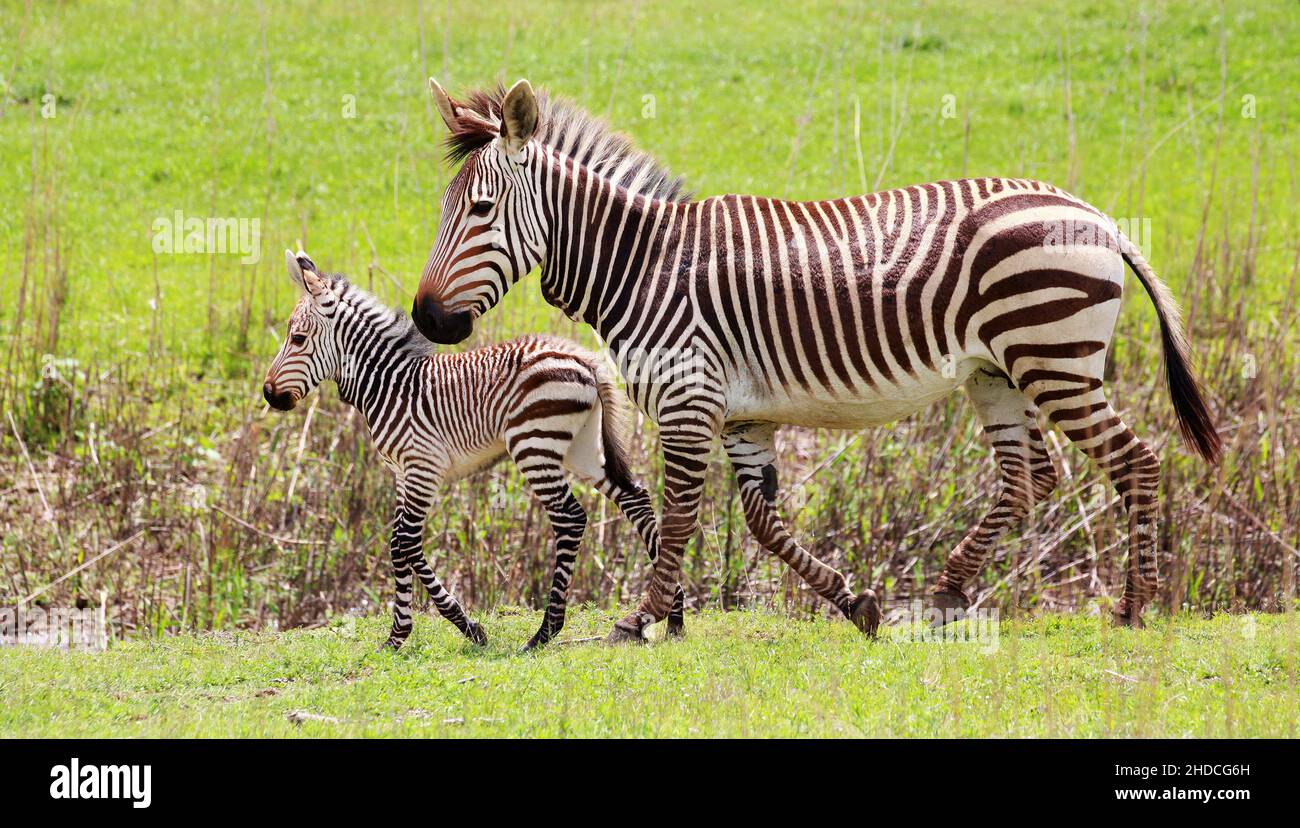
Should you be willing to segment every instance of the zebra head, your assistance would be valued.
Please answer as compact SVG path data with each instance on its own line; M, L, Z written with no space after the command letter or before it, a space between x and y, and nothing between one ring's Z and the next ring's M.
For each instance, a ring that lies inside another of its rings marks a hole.
M542 261L546 232L535 165L539 105L529 82L520 79L502 98L476 100L472 106L453 99L430 77L431 90L438 109L449 131L450 159L465 161L443 195L440 226L412 305L412 317L421 334L437 344L455 344L470 335L474 320L494 306L510 287Z
M286 250L286 263L290 277L303 292L289 320L286 339L267 373L263 388L264 397L270 406L281 411L289 411L322 381L336 375L339 364L339 350L333 332L338 299L329 280L322 277L306 253L300 250L296 253Z

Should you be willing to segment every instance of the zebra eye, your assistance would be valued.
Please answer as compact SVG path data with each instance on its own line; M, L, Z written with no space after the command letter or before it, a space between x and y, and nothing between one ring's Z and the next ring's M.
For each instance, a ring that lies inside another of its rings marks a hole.
M477 217L485 217L490 213L494 205L492 201L484 200L473 202L470 209L470 213Z
M297 333L299 334L293 334L290 338L291 343L296 346L301 346L305 344L307 338L305 334Z

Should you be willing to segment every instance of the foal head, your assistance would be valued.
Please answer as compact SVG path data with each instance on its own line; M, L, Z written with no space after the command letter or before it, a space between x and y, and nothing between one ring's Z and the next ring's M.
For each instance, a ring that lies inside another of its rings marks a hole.
M322 381L335 377L340 363L339 347L333 332L339 301L332 282L321 275L306 253L300 250L296 253L286 250L286 262L290 278L303 292L289 320L287 336L268 372L263 387L264 397L270 406L281 411L290 410Z

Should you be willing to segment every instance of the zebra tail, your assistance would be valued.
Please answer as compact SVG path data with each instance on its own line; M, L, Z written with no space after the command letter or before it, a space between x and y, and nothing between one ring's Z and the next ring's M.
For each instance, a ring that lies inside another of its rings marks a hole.
M1189 346L1183 331L1179 309L1171 292L1155 273L1136 246L1121 233L1117 233L1122 257L1146 290L1154 304L1161 331L1167 382L1183 438L1207 462L1217 465L1222 451L1221 440L1205 402L1201 388L1190 367Z
M638 484L634 480L629 466L625 437L627 430L627 412L617 385L605 366L598 361L593 365L602 412L601 423L605 474L613 483L621 488L637 488Z

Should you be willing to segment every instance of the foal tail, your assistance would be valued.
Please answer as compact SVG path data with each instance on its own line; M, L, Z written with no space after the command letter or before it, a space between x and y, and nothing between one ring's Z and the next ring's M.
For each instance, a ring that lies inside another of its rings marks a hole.
M629 421L627 408L615 380L607 365L597 357L593 362L592 367L595 375L602 412L601 423L605 473L609 480L621 488L636 488L638 484L634 481L628 462L626 439Z
M1167 382L1183 438L1208 463L1217 464L1221 455L1221 441L1205 402L1201 388L1190 367L1189 345L1184 334L1177 304L1171 292L1155 273L1136 246L1121 233L1117 233L1122 257L1146 290L1154 304L1161 331Z

